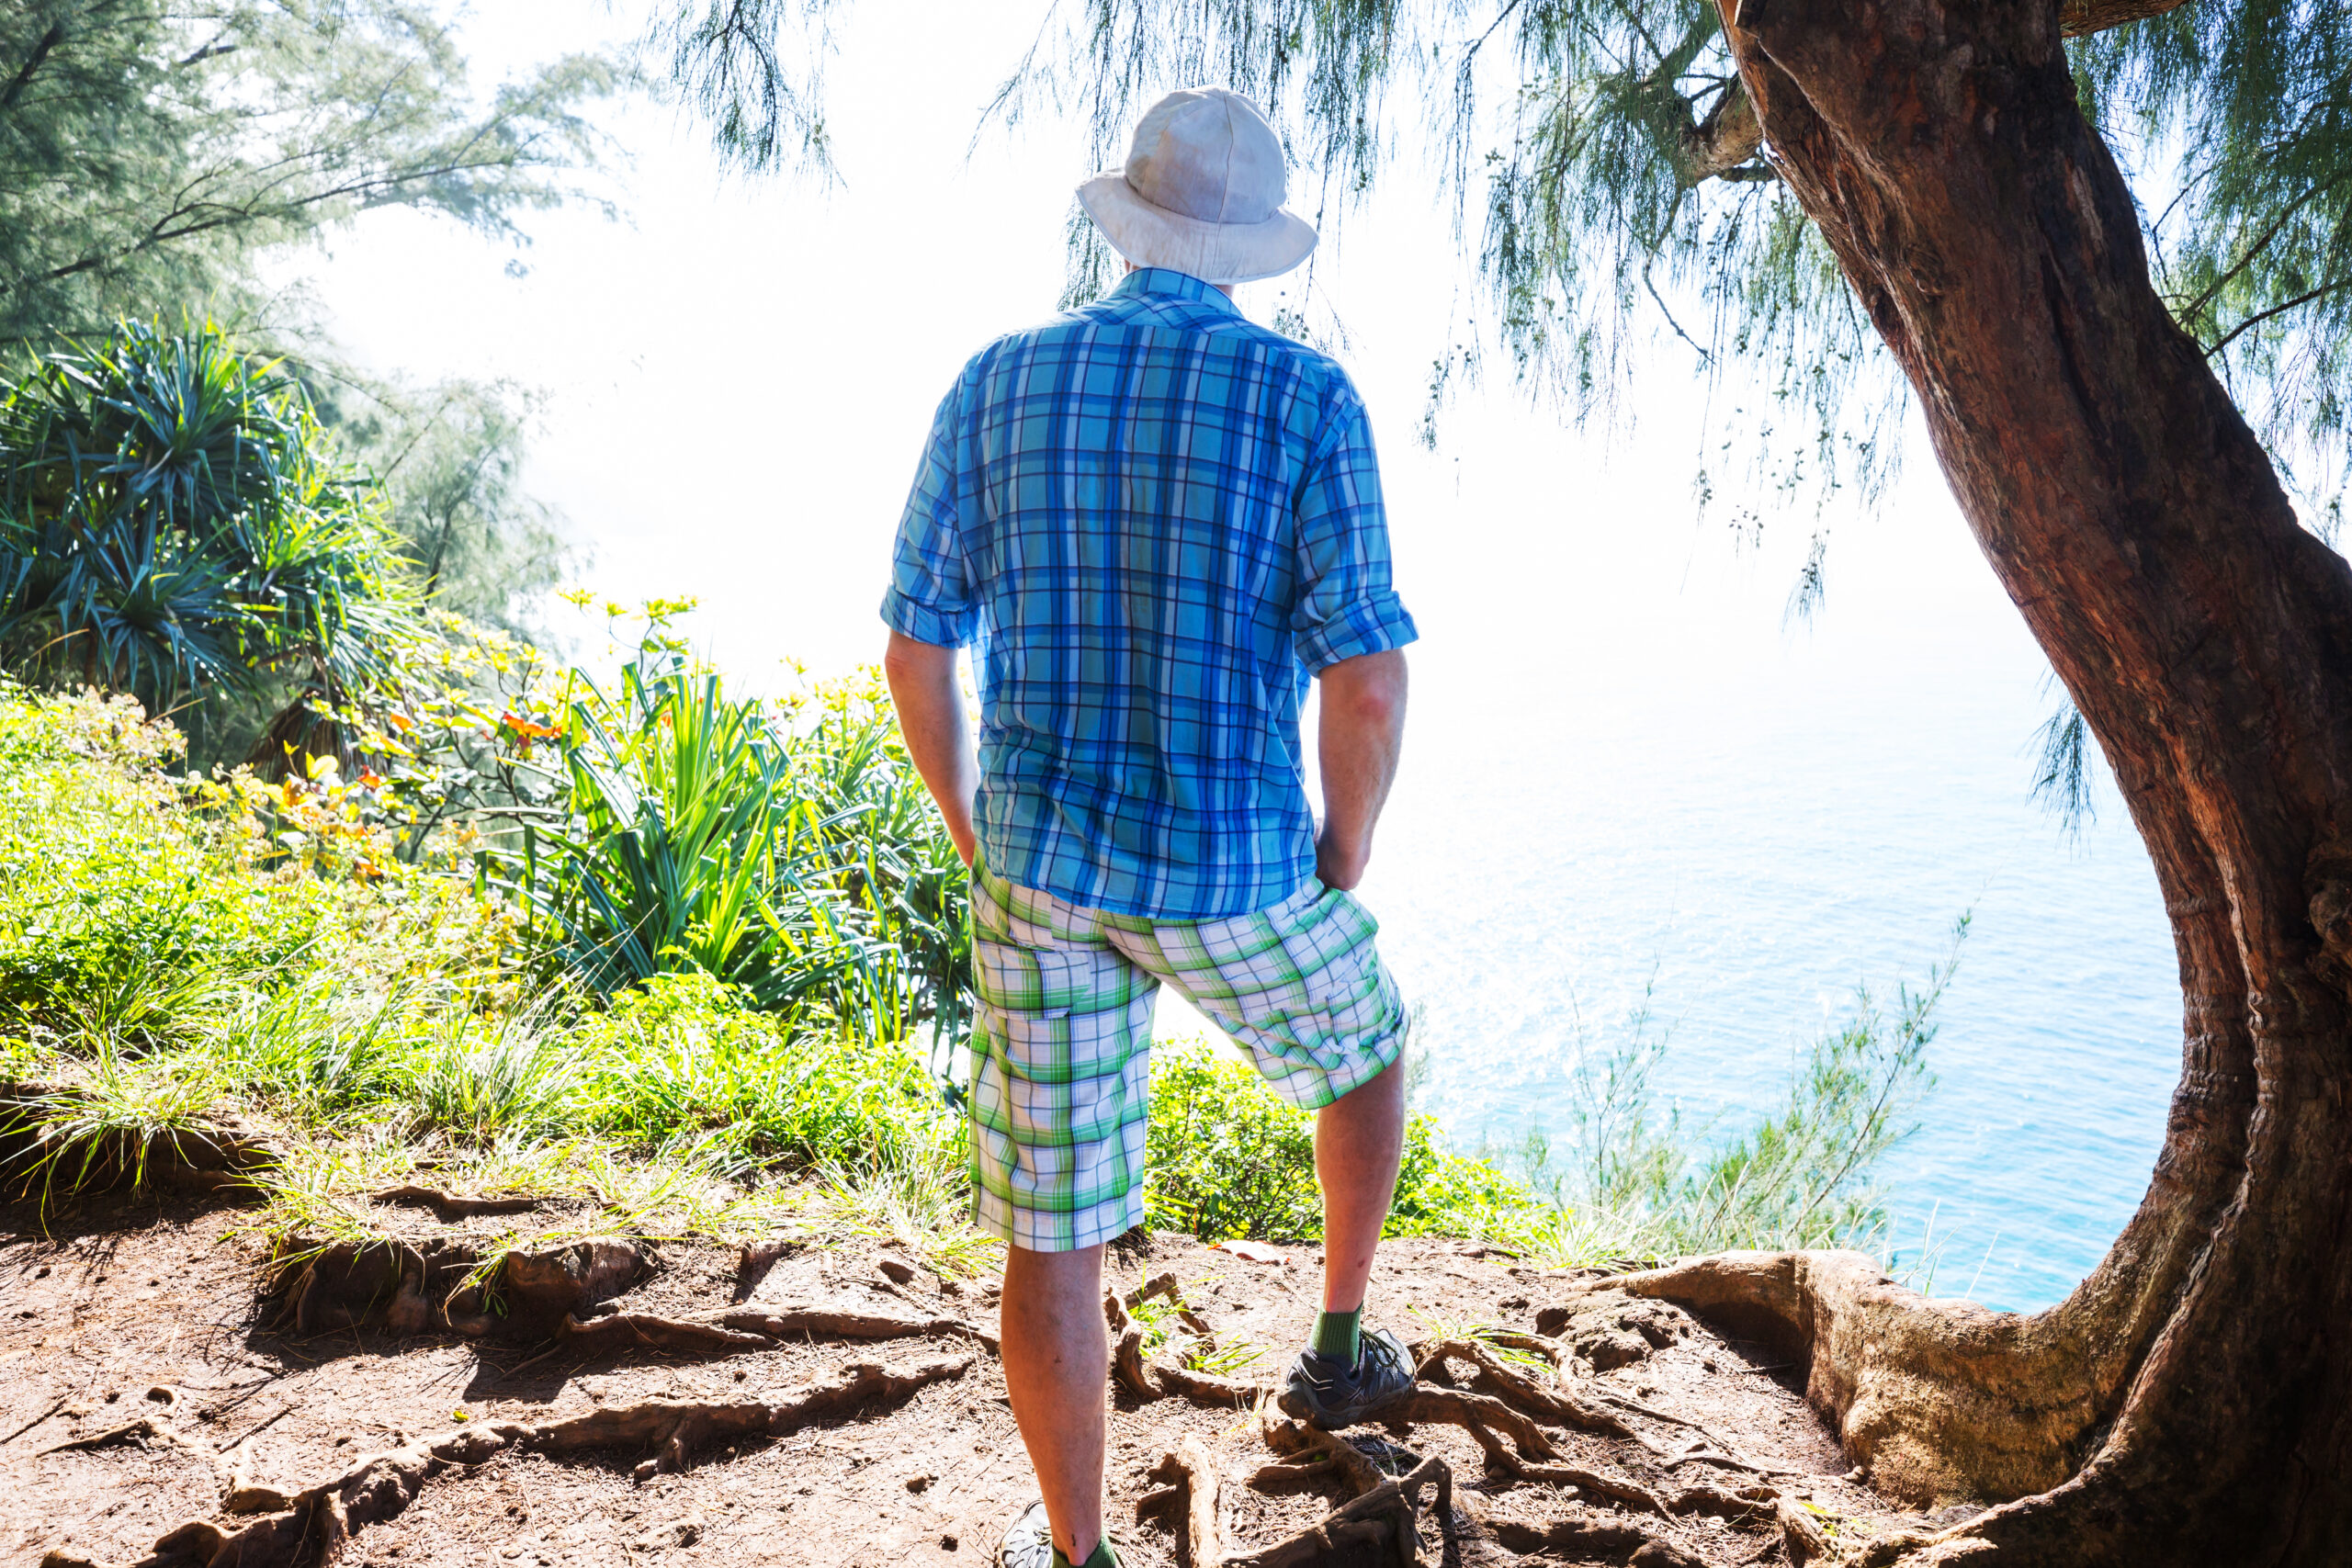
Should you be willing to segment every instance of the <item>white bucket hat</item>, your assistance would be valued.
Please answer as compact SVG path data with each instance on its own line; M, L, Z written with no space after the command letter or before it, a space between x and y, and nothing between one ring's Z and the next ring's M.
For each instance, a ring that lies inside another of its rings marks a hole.
M1251 101L1223 88L1180 88L1157 102L1138 122L1124 168L1104 171L1078 186L1079 201L1114 249L1136 265L1168 267L1212 283L1245 283L1285 273L1304 260L1318 242L1314 227L1284 208L1287 169L1279 137Z

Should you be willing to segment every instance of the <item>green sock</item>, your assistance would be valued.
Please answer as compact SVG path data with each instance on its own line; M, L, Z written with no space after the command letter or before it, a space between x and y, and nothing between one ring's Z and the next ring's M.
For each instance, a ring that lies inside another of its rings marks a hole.
M1344 1313L1323 1312L1318 1315L1311 1339L1311 1348L1320 1355L1353 1366L1360 1358L1361 1341L1360 1327L1363 1308Z
M1052 1551L1052 1568L1118 1568L1117 1560L1106 1537L1099 1539L1096 1548L1082 1563L1073 1564L1057 1547Z

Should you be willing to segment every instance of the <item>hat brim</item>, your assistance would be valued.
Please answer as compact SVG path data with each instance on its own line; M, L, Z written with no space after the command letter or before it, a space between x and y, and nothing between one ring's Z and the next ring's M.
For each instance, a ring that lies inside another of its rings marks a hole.
M1118 254L1139 266L1164 266L1214 284L1236 284L1272 277L1294 269L1313 251L1319 239L1313 226L1285 208L1258 224L1219 223L1194 219L1148 202L1135 190L1119 169L1100 173L1077 187L1081 206Z

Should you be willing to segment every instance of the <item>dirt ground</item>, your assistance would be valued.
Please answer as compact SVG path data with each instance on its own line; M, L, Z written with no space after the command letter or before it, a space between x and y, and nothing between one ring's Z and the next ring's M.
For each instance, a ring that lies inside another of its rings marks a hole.
M989 1563L1003 1529L1035 1495L994 1354L993 1282L944 1280L871 1244L799 1250L758 1269L718 1248L664 1245L624 1293L592 1309L616 1321L589 1342L354 1326L295 1330L243 1212L209 1199L141 1195L0 1213L0 1557L27 1563L342 1562L400 1568L443 1564L608 1564L648 1558L708 1564ZM1379 1480L1440 1458L1453 1479L1450 1509L1425 1489L1396 1504L1411 1561L1451 1565L1544 1561L1739 1565L1837 1556L1923 1519L1891 1507L1863 1486L1801 1396L1804 1369L1585 1275L1534 1270L1466 1243L1386 1244L1368 1316L1418 1347L1474 1346L1427 1369L1431 1409L1389 1427L1358 1427L1322 1465L1277 1464L1282 1422L1250 1396L1278 1381L1313 1318L1318 1255L1303 1246L1264 1263L1158 1234L1116 1251L1113 1283L1124 1292L1171 1272L1188 1318L1157 1297L1135 1304L1175 1337L1111 1392L1110 1530L1126 1564L1161 1568L1212 1551L1229 1563L1396 1562L1347 1542L1276 1550ZM806 1325L809 1309L929 1325L931 1333L851 1340ZM716 1320L754 1328L695 1329L714 1343L664 1349L629 1325ZM1218 1543L1195 1542L1185 1502L1207 1485ZM1215 1479L1161 1462L1193 1438ZM888 1371L840 1379L843 1368L880 1362ZM1534 1436L1496 1435L1506 1417Z

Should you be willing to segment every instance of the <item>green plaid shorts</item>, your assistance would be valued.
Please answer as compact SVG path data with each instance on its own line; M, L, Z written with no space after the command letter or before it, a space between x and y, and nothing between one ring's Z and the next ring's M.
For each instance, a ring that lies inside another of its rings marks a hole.
M1373 945L1378 923L1352 895L1311 882L1281 904L1248 916L1164 922L1088 908L999 878L980 864L971 879L978 993L970 1135L977 1223L1022 1249L1065 1252L1107 1241L1142 1222L1149 1055L1155 999L1164 981L1243 1044L1274 1092L1300 1109L1318 1109L1368 1082L1393 1064L1403 1048L1406 1019L1399 994Z

